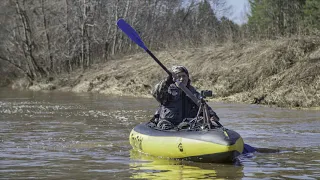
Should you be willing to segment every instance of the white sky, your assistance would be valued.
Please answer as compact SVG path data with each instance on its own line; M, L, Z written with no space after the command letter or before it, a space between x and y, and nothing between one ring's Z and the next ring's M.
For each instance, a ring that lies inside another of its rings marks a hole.
M246 16L247 11L248 13L249 7L248 0L226 0L228 4L232 6L232 13L229 17L230 19L239 24L241 24L247 21Z

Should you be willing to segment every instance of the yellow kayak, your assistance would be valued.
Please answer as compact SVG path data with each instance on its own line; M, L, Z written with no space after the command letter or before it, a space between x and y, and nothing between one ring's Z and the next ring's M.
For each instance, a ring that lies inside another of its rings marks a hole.
M198 162L207 162L211 163L220 162L233 162L236 157L242 153L244 146L243 138L236 132L222 127L204 130L160 130L148 125L150 123L142 123L133 128L130 134L130 143L134 150L154 156L167 158L182 159Z

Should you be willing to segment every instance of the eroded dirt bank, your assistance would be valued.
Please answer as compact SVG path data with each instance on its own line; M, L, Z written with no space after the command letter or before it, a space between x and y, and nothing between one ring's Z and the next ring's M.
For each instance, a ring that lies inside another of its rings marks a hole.
M320 38L310 38L285 39L255 43L242 43L217 46L213 46L172 51L153 52L164 65L168 67L179 64L185 66L189 69L194 86L201 90L206 89L213 90L216 96L213 100L252 103L274 105L282 107L320 107ZM141 53L114 60L109 61L104 64L96 65L86 72L76 71L71 74L47 79L35 82L30 85L22 80L16 82L11 86L14 88L26 87L32 90L58 90L78 92L93 92L109 94L141 96L151 97L150 92L151 88L161 79L166 77L166 73L157 65L147 53L141 52Z

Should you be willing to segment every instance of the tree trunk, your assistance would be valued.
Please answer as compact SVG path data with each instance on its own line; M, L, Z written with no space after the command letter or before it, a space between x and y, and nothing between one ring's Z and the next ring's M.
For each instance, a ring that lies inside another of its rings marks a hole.
M130 1L132 0L127 0L125 11L124 10L123 18L126 18L127 16L130 4ZM123 43L122 37L119 42L119 49L121 52ZM123 36L123 34L120 35Z
M17 12L22 22L23 29L25 38L25 42L24 46L25 56L28 62L29 62L28 65L31 69L30 69L33 75L34 73L35 77L38 77L38 75L41 77L46 76L46 74L43 68L39 66L33 54L33 48L31 34L31 30L29 20L26 13L25 12L20 6L18 0L16 0L16 6Z
M67 38L68 36L67 45L67 67L68 65L67 70L68 72L72 72L73 71L72 60L72 46L70 42L72 38L72 37L71 33L69 33L68 32ZM70 8L70 0L66 0L65 3L66 1L66 27L67 31L70 32L70 24L69 20L70 21L69 15L71 11Z
M85 61L85 39L86 17L86 0L83 0L83 9L82 14L81 31L81 54L80 65L82 70L84 70L85 66L84 67Z
M50 37L48 31L48 21L46 17L46 15L44 9L44 0L41 0L41 7L43 16L43 20L45 31L45 33L47 41L47 48L49 55L49 68L50 72L54 72L54 61L52 51L51 42Z
M112 55L113 55L115 54L117 41L118 28L119 27L115 26L113 40ZM115 19L115 23L118 19L118 6L119 0L117 0L115 6L115 14L114 12Z

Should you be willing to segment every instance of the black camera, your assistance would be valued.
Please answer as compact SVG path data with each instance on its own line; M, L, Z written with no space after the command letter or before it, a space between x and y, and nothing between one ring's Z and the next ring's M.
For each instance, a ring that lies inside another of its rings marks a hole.
M202 90L201 92L201 96L204 98L208 97L212 97L213 95L212 91L210 90Z

